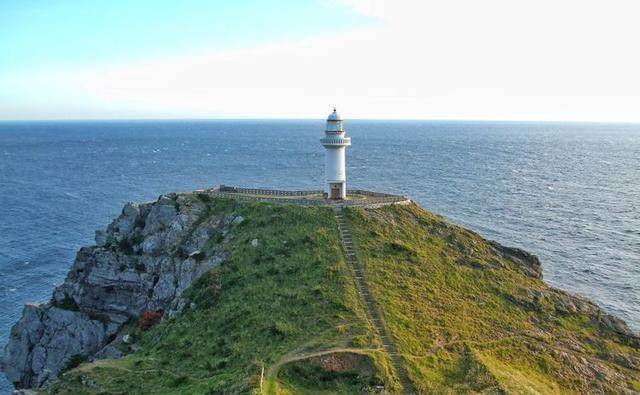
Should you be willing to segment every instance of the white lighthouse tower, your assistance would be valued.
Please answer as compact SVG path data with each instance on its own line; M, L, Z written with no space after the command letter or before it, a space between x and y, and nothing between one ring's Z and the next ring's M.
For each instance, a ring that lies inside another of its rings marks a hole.
M327 125L325 135L320 141L326 150L325 163L326 191L329 197L335 200L346 199L346 181L345 158L345 147L351 145L350 137L346 137L343 127L343 120L339 113L334 109L327 119Z

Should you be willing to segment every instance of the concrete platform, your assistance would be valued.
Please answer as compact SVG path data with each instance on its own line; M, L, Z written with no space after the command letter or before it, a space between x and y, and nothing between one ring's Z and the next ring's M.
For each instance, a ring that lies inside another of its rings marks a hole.
M267 202L281 204L293 204L311 206L315 206L346 207L350 206L357 207L377 207L394 204L407 204L412 201L405 196L395 195L378 192L362 190L347 190L347 199L341 200L337 200L325 199L322 190L286 190L251 188L246 188L222 185L218 185L210 189L199 190L198 192L205 193L212 196L219 197L225 197L245 201L254 201Z

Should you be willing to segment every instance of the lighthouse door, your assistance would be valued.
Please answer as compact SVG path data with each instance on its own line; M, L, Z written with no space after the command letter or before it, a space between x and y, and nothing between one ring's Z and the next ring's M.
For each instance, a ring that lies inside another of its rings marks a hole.
M334 200L339 200L341 197L340 185L338 184L332 184L330 189L331 191L330 197Z

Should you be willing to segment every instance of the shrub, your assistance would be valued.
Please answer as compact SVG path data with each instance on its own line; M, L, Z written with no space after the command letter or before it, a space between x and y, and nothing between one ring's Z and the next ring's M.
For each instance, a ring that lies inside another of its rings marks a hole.
M134 245L138 245L142 243L144 239L144 236L140 233L138 233L131 238L131 243Z
M173 379L173 380L170 385L173 387L176 387L181 386L189 382L187 381L189 380L187 376L182 375Z
M161 321L163 314L163 310L156 311L145 311L142 315L140 319L140 328L142 331L146 331Z
M70 357L62 371L67 371L73 369L77 367L81 364L86 361L86 357L80 354L76 354Z
M212 236L211 240L213 240L213 243L218 244L223 241L224 237L223 233L221 232L215 232L217 233L213 236Z
M208 204L212 202L212 198L210 195L203 193L197 193L196 196L200 201L206 204Z
M146 224L145 219L144 217L140 216L138 216L134 225L135 228L144 228Z
M75 311L79 311L79 307L73 298L72 298L67 295L65 295L65 297L62 301L58 302L54 299L52 299L51 304L55 307L66 310Z
M129 255L133 254L133 247L131 243L128 239L124 238L118 243L118 247L120 251L127 255Z
M270 334L275 338L279 339L283 339L292 334L294 330L290 323L281 321L278 321L271 324L269 328Z

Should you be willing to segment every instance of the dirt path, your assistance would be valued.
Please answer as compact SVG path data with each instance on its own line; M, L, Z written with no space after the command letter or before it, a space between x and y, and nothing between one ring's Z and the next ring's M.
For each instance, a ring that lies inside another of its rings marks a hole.
M205 381L206 379L180 374L164 369L132 369L122 366L118 362L122 360L111 360L108 359L104 360L98 360L93 362L89 364L84 364L74 370L82 372L87 372L93 369L98 368L107 368L114 369L136 374L145 373L160 372L177 378L182 376L187 377L195 381Z
M302 347L286 354L276 363L269 367L265 374L265 379L267 382L267 388L262 390L264 394L275 394L275 387L277 384L276 379L279 371L282 366L292 362L298 361L335 353L353 353L366 355L372 352L381 351L380 349L366 348L348 348L340 347L324 350L305 353L299 351L304 347Z
M275 378L280 368L284 365L292 362L335 353L353 353L365 355L371 352L380 351L379 349L348 348L332 348L330 349L307 353L300 353L300 354L293 352L285 355L276 363L267 369L266 377L271 379Z

